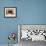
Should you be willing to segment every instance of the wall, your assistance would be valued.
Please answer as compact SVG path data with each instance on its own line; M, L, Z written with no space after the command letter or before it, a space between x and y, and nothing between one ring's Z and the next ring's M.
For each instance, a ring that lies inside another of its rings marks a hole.
M23 23L26 24L46 24L46 0L23 0L21 6L21 14L20 23L23 24Z
M8 37L9 32L16 32L17 33L18 32L17 28L17 24L46 24L46 0L0 0L0 44L7 44L8 42L7 35ZM13 7L11 6L16 7L17 7L17 18L4 18L4 7L10 7L8 6ZM17 43L17 40L16 41Z

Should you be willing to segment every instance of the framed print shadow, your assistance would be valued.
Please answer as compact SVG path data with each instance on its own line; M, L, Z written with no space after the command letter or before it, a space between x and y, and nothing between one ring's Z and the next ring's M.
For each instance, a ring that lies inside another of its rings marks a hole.
M4 18L16 18L17 16L17 8L15 7L5 7L4 10Z

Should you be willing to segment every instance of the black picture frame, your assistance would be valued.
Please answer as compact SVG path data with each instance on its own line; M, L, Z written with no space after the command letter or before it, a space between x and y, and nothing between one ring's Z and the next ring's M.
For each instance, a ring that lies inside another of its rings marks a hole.
M4 18L16 18L17 16L17 7L4 7ZM15 9L15 13L14 16L7 16L6 14L6 10L11 8L11 9Z

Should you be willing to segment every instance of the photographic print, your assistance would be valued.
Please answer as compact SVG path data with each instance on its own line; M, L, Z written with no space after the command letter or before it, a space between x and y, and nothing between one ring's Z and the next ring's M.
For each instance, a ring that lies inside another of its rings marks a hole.
M16 7L5 7L4 10L4 17L7 18L7 17L10 18L16 18Z
M25 40L38 41L46 41L46 25L28 25L24 24L26 25L20 25L20 42L21 40ZM18 28L18 30L19 30L19 29Z

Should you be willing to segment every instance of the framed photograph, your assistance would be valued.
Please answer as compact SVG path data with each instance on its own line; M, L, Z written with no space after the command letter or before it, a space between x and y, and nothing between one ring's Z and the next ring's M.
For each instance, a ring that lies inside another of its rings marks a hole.
M23 40L24 43L24 40L28 40L35 41L46 41L46 24L19 24L18 27L18 41L21 42Z
M4 10L4 17L7 18L16 18L17 14L16 16L16 11L17 11L16 7L5 7Z

